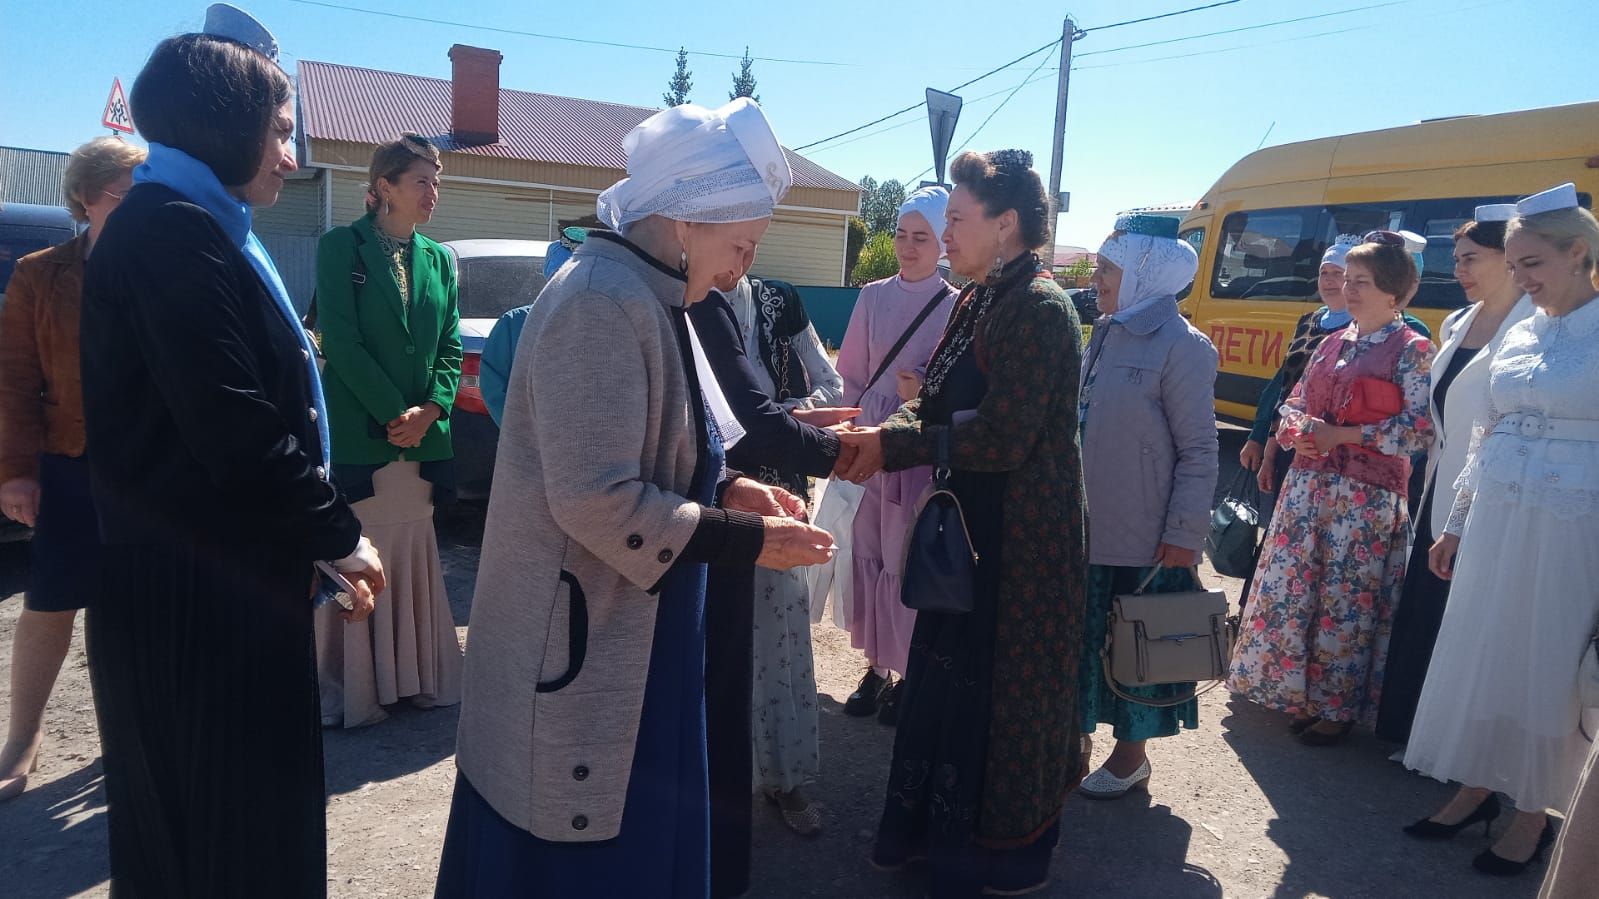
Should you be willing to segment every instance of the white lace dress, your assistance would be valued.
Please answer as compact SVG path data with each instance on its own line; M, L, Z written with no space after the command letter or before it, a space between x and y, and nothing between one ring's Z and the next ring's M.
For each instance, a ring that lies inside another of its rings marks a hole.
M1513 327L1489 364L1489 420L1481 423L1446 531L1462 537L1452 589L1405 757L1405 765L1436 778L1504 792L1520 810L1562 809L1569 803L1590 746L1579 731L1578 665L1599 614L1599 442L1593 439L1599 429L1599 303L1598 299L1565 316L1553 317L1541 311ZM1550 439L1539 423L1546 420L1582 439Z

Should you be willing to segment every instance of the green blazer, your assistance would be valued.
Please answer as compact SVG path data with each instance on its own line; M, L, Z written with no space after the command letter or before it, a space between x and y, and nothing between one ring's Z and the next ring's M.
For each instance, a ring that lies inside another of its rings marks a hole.
M347 227L332 229L321 238L317 251L316 290L321 347L326 363L323 374L331 435L333 461L337 464L383 464L400 459L402 450L386 441L386 425L411 407L432 401L445 413L427 431L419 448L404 450L407 461L429 462L453 458L448 422L461 374L462 357L456 271L446 248L419 233L413 236L411 271L412 300L407 314L389 259L382 255L370 213ZM354 260L358 252L364 265L365 283L355 284L361 268Z

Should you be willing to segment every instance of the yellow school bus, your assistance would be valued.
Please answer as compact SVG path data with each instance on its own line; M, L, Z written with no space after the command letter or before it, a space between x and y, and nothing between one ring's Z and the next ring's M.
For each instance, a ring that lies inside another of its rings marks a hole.
M1200 262L1196 280L1181 303L1184 314L1214 341L1220 357L1215 406L1221 415L1244 420L1253 416L1258 394L1280 365L1298 318L1316 307L1317 276L1323 251L1340 234L1361 234L1377 228L1413 231L1428 238L1420 287L1410 311L1435 330L1447 313L1467 302L1453 275L1453 232L1480 204L1506 202L1569 181L1576 183L1583 205L1592 208L1592 196L1599 191L1599 101L1558 107L1423 122L1414 125L1295 143L1256 151L1232 166L1182 220L1181 235L1199 250Z

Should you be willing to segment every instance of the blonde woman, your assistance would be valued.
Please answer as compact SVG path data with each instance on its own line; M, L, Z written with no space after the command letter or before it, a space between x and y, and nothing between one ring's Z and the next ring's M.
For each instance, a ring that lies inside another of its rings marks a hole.
M25 256L17 264L0 313L0 513L35 529L32 545L32 582L16 629L11 672L11 715L6 743L0 751L0 802L20 796L38 763L44 709L69 646L78 609L85 608L98 583L98 538L86 456L79 342L84 265L107 219L132 186L132 170L145 159L145 151L113 137L92 140L72 152L61 189L74 219L88 226L82 234L65 244Z
M1581 733L1577 670L1599 614L1599 417L1593 389L1599 380L1599 293L1594 277L1599 262L1599 221L1579 207L1575 187L1569 184L1521 201L1509 227L1505 253L1519 285L1538 310L1508 331L1488 367L1488 402L1449 517L1429 560L1433 572L1453 585L1413 725L1404 764L1432 777L1462 784L1455 797L1438 812L1404 829L1419 839L1447 839L1473 823L1491 824L1504 811L1498 793L1507 797L1516 814L1497 842L1474 858L1473 867L1489 875L1516 876L1540 858L1554 838L1545 809L1565 809L1577 786L1590 745Z

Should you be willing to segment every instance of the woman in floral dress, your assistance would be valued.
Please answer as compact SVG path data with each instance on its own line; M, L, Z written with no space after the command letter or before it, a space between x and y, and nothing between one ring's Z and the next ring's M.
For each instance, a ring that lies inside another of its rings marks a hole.
M1429 445L1432 429L1428 413L1430 343L1401 319L1401 309L1419 277L1400 235L1380 230L1348 254L1345 289L1353 325L1323 341L1285 406L1280 443L1297 451L1255 575L1231 667L1229 688L1253 702L1294 715L1293 731L1309 746L1337 743L1358 722L1371 723L1377 711L1391 620L1403 585L1411 528L1406 505L1411 456ZM1372 410L1385 407L1383 383L1398 387L1398 413L1379 420Z

